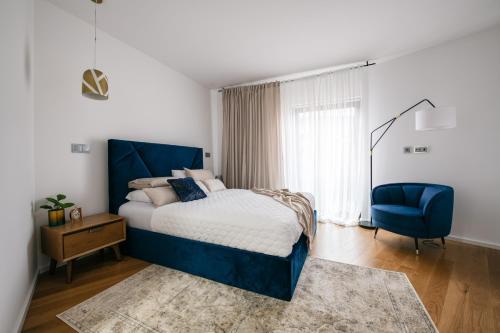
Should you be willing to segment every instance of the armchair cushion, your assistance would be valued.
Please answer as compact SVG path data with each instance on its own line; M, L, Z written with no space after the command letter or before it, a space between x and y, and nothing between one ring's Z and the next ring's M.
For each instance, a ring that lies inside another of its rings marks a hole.
M426 187L425 187L421 185L406 185L402 187L404 193L405 203L406 206L416 207L420 207L421 197L422 197L422 193L425 192Z
M401 186L397 185L387 185L382 188L377 186L372 192L373 204L387 204L400 205L404 205L404 193Z
M422 194L421 199L420 197L419 207L423 209L425 214L428 210L433 198L443 191L442 189L433 187L426 187Z
M383 227L393 226L398 229L405 229L419 231L424 231L425 227L424 218L422 209L418 208L400 205L393 205L384 204L380 205L372 205L372 218L377 221L381 221Z

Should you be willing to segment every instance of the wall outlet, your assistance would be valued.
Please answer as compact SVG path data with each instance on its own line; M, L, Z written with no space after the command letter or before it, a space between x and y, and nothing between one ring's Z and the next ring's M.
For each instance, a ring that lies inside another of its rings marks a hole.
M71 152L74 153L85 153L89 154L90 152L90 145L86 144L71 144Z
M411 146L407 146L403 148L403 152L406 154L411 154L413 150Z
M429 151L429 147L427 146L416 146L414 149L414 153L428 153Z
M211 157L211 153L209 152L205 152L205 158L210 158Z

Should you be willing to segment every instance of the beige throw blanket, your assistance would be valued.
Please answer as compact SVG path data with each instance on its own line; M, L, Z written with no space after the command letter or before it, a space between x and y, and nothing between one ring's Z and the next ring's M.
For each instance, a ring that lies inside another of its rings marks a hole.
M295 211L297 215L300 224L303 228L303 232L308 239L309 248L310 247L314 238L314 211L308 199L300 193L293 193L285 189L280 190L260 189L252 189L252 191L258 194L269 196Z

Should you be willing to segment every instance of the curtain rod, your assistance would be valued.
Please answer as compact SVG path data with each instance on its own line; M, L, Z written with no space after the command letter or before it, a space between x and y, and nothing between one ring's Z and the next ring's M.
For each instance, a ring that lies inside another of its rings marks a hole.
M271 82L277 82L284 83L291 82L299 80L313 77L317 77L323 75L331 74L342 70L351 70L351 69L367 67L372 66L377 64L373 62L366 61L366 63L361 65L345 68L320 73L316 74L308 75L298 78L286 80L282 80L268 81ZM232 86L234 87L222 88L218 89L218 92L221 92L225 90L225 89L229 89L238 87L240 86ZM250 86L252 85L247 85Z

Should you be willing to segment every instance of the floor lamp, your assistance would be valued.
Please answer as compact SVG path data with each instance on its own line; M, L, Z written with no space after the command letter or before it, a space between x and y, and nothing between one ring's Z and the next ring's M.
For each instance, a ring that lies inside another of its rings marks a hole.
M418 131L434 130L443 129L448 129L456 127L456 111L454 107L437 107L428 99L424 99L415 104L374 129L370 135L370 192L373 188L373 150L397 119L424 103L428 103L432 108L428 109L424 108L415 112L415 129ZM360 220L358 224L362 227L371 229L376 228L372 225L371 220ZM374 134L383 129L383 131L374 142Z

